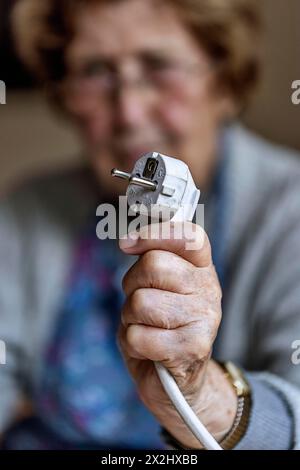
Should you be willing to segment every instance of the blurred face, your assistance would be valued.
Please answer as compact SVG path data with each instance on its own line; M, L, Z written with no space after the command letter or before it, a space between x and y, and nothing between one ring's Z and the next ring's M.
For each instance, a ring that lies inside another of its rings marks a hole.
M214 70L210 60L187 29L176 10L165 1L145 0L128 0L120 2L105 3L82 9L76 20L77 33L66 54L68 73L65 83L64 99L66 108L76 120L85 143L89 157L103 189L110 194L121 192L117 184L111 181L110 170L115 167L130 172L139 156L145 152L156 151L180 158L188 164L198 184L205 185L213 169L218 126L227 112L228 100L213 88Z

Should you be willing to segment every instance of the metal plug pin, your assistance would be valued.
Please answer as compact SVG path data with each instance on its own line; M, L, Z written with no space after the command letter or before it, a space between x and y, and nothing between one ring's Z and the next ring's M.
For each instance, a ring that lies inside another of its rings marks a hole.
M131 174L115 169L114 168L111 172L112 177L118 177L126 180L130 182L128 183L143 187L148 190L155 191L157 187L157 184L147 179L135 176L132 176Z
M124 172L114 168L114 169L111 170L111 176L116 177L120 177L118 178L124 179L129 181L131 177L131 174Z

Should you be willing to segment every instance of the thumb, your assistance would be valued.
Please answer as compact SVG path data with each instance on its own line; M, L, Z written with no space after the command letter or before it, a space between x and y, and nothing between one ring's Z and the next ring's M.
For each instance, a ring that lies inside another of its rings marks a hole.
M192 264L197 267L207 267L212 263L211 248L209 240L207 235L203 228L191 222L169 222L153 224L142 227L138 232L132 232L126 237L120 239L119 243L120 249L126 253L134 255L140 255L151 250L161 250L173 252Z

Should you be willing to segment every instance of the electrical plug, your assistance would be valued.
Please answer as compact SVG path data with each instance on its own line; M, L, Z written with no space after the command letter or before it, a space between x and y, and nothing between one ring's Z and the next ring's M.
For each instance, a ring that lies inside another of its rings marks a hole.
M171 220L175 222L180 221L192 221L200 196L200 192L196 187L191 174L187 165L180 160L155 152L144 154L136 163L131 174L115 169L112 170L112 176L125 179L129 183L126 194L128 200L128 204L133 213L137 213L145 215L151 215L151 218L163 221Z

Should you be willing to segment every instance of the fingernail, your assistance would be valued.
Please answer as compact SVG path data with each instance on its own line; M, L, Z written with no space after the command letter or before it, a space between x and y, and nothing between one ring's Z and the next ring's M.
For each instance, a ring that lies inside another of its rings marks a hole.
M137 244L139 238L139 234L136 232L132 232L120 238L119 243L120 248L124 250L132 248Z

